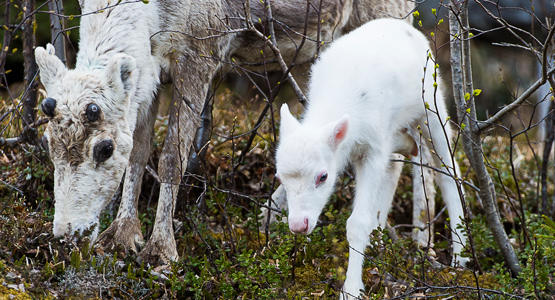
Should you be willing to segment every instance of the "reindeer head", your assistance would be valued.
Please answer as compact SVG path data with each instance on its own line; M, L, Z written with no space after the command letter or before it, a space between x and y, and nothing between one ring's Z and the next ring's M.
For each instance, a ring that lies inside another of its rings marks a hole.
M280 142L276 153L277 175L287 194L288 210L288 218L290 230L295 233L308 234L315 228L319 216L333 191L338 172L337 159L338 149L341 143L345 139L348 129L349 119L347 115L336 121L316 127L312 124L301 124L291 114L286 104L281 107Z
M130 102L135 90L136 82L134 71L136 67L135 58L122 54L115 55L105 64L94 68L69 70L64 65L54 54L54 48L49 44L46 49L38 47L35 52L37 62L40 69L41 80L46 89L48 97L41 104L41 110L49 119L42 141L55 167L55 210L53 231L55 236L63 235L69 230L82 232L99 222L99 215L117 189L129 160L130 153L133 145L132 133L127 118ZM94 241L98 233L98 225L90 238Z

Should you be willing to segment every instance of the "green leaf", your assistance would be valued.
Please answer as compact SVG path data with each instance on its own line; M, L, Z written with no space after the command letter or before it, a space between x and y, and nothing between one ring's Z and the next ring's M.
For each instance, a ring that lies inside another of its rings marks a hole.
M470 95L471 94L467 93L464 95L464 98L467 102L470 98Z
M445 20L441 19L438 21L438 25L441 25L444 21Z
M433 15L436 15L437 10L434 8L431 9Z
M476 89L473 91L473 95L476 96L480 95L481 91L480 89Z
M461 125L461 129L464 130L466 126L463 122Z
M418 11L414 11L413 13L413 17L418 18L419 16L419 12Z

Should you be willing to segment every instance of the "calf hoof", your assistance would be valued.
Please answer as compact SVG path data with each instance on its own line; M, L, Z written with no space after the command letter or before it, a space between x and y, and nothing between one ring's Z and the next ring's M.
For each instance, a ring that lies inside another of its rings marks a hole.
M135 253L136 253L140 250L144 243L139 220L137 219L126 219L120 220L116 219L105 231L100 234L97 243L99 245L108 251L117 249L121 245L123 248L126 255L129 249Z
M151 237L147 242L144 247L139 254L137 260L140 263L144 262L151 265L158 265L167 264L171 261L176 261L179 257L176 247L176 243L173 235L167 235L156 234L156 231L154 231Z

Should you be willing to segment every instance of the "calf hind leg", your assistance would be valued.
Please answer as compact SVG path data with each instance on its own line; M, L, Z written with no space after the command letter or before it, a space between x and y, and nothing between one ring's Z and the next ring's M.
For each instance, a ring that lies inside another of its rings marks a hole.
M432 169L419 165L413 165L413 224L416 227L413 231L413 238L423 247L433 246L433 224L429 224L435 215L435 201L434 172ZM419 143L419 155L412 158L414 162L425 165L427 164L432 165L433 159L426 143Z
M464 198L464 191L462 185L459 186L456 180L452 177L456 174L458 178L462 175L458 166L451 154L449 139L451 135L450 128L448 127L443 128L442 123L435 117L430 119L429 125L432 143L429 143L429 147L437 153L432 155L435 162L436 166L444 166L442 169L453 176L449 176L441 173L436 174L436 181L441 190L443 199L449 212L450 224L452 230L453 242L453 253L457 258L452 261L453 264L460 263L464 265L468 259L459 257L466 243L466 238L461 229L457 228L464 218L462 202Z

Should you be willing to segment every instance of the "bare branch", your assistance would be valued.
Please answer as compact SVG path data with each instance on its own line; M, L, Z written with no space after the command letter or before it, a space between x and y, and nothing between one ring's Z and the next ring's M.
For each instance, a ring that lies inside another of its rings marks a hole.
M514 101L502 109L493 116L488 119L484 121L479 121L474 130L475 133L479 133L483 131L491 126L496 122L500 120L503 116L517 108L535 92L539 88L546 83L548 77L555 73L555 67L549 70L546 74L545 78L541 78L537 81Z
M259 31L257 30L252 22L252 19L250 11L250 5L249 0L247 0L245 7L246 20L247 28L254 33L264 41L270 48L273 52L282 70L286 75L301 104L306 105L307 99L302 91L293 77L288 71L288 67L283 58L280 50L277 45L277 42L272 42L275 41L275 32L273 32L273 25L270 33L272 40L265 36ZM273 18L271 14L271 5L269 2L268 7L269 17L271 21Z

